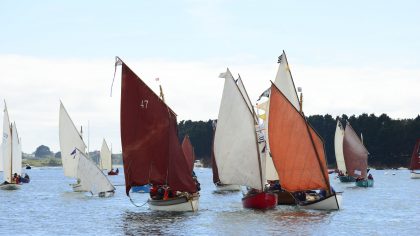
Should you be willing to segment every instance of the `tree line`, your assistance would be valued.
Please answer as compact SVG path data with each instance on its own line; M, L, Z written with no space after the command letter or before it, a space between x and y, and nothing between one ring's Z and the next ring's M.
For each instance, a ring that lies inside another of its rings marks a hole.
M392 119L385 114L379 116L365 114L348 116L344 114L340 117L333 117L328 114L326 115L314 115L307 117L308 121L324 140L325 149L329 168L335 168L336 166L334 147L334 138L337 119L338 118L342 121L348 121L359 136L363 133L363 141L370 154L368 160L369 166L380 168L408 167L410 161L411 155L416 139L420 137L420 115L413 119ZM203 160L204 164L209 166L211 162L210 158L211 154L213 135L212 120L204 121L200 121L182 120L178 126L178 135L181 142L185 135L188 134L195 151L196 158Z

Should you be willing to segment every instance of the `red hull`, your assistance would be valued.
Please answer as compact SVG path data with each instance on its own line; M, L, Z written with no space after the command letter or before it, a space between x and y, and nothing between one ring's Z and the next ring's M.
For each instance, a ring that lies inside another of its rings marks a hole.
M262 192L263 193L259 193L248 196L242 198L243 207L245 208L260 209L271 209L276 207L278 203L278 198L276 194L272 193Z

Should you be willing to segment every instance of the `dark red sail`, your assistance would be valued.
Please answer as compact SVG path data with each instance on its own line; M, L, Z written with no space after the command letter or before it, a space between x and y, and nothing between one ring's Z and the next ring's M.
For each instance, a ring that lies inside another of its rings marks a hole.
M418 139L417 139L412 155L410 166L410 170L420 170L420 138Z
M165 184L175 190L191 192L197 191L177 137L177 126L176 115L144 82L124 63L122 63L121 108L120 114L122 150L127 196L132 186L138 186L151 183L164 185Z
M214 121L213 126L213 138L211 152L212 171L213 173L213 182L216 183L220 183L220 179L219 178L217 164L215 159L214 150L214 140L216 125L216 121Z
M369 153L366 148L363 144L359 137L352 128L350 124L347 122L344 134L343 143L343 150L346 167L349 176L366 178L367 174L368 161L367 161Z
M185 157L188 164L189 169L192 174L195 158L195 156L194 149L191 143L188 135L185 135L185 136L182 143L182 149Z

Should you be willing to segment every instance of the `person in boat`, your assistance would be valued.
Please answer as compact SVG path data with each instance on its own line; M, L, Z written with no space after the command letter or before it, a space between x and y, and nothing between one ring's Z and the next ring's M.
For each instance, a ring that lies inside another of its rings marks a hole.
M297 192L293 193L293 195L295 199L302 202L306 201L306 193L303 191L299 191L301 192Z
M373 180L373 177L369 172L368 179Z
M118 174L119 173L119 169L117 168L115 172L116 173Z
M200 184L194 171L193 170L192 175L193 179L195 183L197 191L198 193L201 189L201 184Z
M30 178L28 174L26 172L24 178L29 180Z
M14 175L12 179L12 183L19 184L20 182L20 174L18 177L17 173L14 173Z

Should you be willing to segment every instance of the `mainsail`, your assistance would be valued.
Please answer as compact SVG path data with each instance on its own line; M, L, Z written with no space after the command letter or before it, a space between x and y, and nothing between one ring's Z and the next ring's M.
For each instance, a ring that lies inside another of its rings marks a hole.
M347 122L344 133L343 150L347 172L349 176L367 178L367 164L368 152L366 148L361 141L359 137L352 128L350 124Z
M344 130L341 123L337 118L336 132L335 130L334 144L336 161L337 165L337 169L341 171L344 175L347 171L346 164L345 162L343 150L343 149Z
M235 82L231 73L229 70L221 75L225 80L224 88L220 107L219 111L217 127L214 140L214 152L218 170L219 178L223 184L235 184L247 186L258 189L263 189L264 185L263 174L261 168L260 151L257 142L254 114L250 109L246 100Z
M282 188L290 192L301 191L315 189L330 189L323 142L316 132L309 125L303 115L273 83L271 89L270 104L269 127L269 138L272 157L277 171L278 171Z
M64 171L64 175L68 177L77 177L78 156L73 156L72 153L76 148L84 152L86 148L86 146L80 134L75 126L61 101L60 102L59 125L59 137L61 153L61 157Z
M112 168L112 154L104 138L103 141L100 153L100 166L102 170L106 170L110 171Z
M77 171L77 177L80 181L80 186L79 188L90 192L94 195L98 195L99 193L103 193L115 190L115 188L101 170L90 160L88 158L85 154L78 150L76 150L75 156L78 160Z
M196 187L193 181L192 176L177 137L177 122L176 115L144 82L123 62L119 60L122 64L121 107L120 117L121 123L121 137L126 188L127 196L132 186L139 186L151 183L154 184L167 185L174 190L190 192L196 192Z
M194 149L191 143L190 139L188 135L185 135L185 136L182 143L182 149L185 157L188 164L189 169L190 173L192 173L194 165L195 157Z
M4 114L3 123L3 136L2 134L3 139L2 144L3 162L4 170L3 175L4 181L8 181L10 183L12 180L12 149L12 134L10 124L9 116L6 104L5 102Z
M410 166L410 170L420 170L420 139L417 139L416 144L415 144L411 159Z

